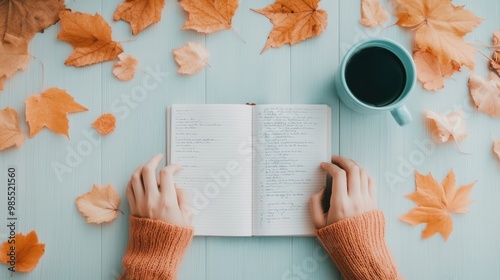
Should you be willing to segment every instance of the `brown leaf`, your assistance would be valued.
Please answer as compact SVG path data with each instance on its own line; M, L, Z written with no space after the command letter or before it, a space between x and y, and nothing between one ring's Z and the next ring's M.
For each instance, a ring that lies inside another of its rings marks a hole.
M119 80L124 81L128 81L134 78L136 70L136 68L138 64L138 60L132 56L122 53L118 55L119 61L114 64L113 73Z
M115 188L111 185L104 187L99 186L94 184L92 190L78 197L75 202L80 212L86 219L88 223L92 223L99 224L115 220L119 211L120 197Z
M493 47L495 47L497 48L494 52L492 56L492 60L490 60L490 69L495 70L499 76L500 74L500 30L498 30L493 33L492 41L493 43Z
M274 26L269 35L265 46L261 52L262 53L269 48L278 48L287 43L293 45L314 36L318 36L323 33L327 25L327 12L318 8L318 4L320 0L302 1L304 0L276 0L276 2L262 9L252 9L252 10L265 16L270 19Z
M0 91L3 90L3 81L11 77L19 70L24 70L29 63L30 59L28 52L28 44L25 40L15 39L10 41L14 43L9 43L0 41Z
M160 21L163 9L165 4L165 0L126 0L118 6L114 14L113 21L123 20L129 22L132 29L133 35L136 35L146 28Z
M56 88L49 88L44 93L32 95L25 101L26 107L26 120L29 124L30 132L29 136L30 138L37 134L44 126L57 133L65 135L69 138L68 132L69 126L69 122L67 116L68 113L74 113L83 111L87 111L87 109L74 101L73 97L63 90Z
M116 126L116 118L111 114L102 114L96 121L92 123L92 125L101 135L105 135L110 133L114 131Z
M387 21L389 17L389 13L384 9L378 0L361 0L361 9L362 17L359 21L359 23L366 27L373 27L383 25Z
M37 32L43 32L43 30L56 23L59 19L59 12L65 9L64 0L2 0L0 3L0 41L3 41L12 43L12 40L21 40L27 43L30 41Z
M183 29L190 29L204 33L211 33L219 30L230 29L232 28L232 19L238 6L238 0L179 0L179 3L184 10L188 13L188 20L184 23Z
M58 35L58 39L68 42L74 47L74 51L65 62L66 65L79 67L114 59L123 51L121 44L112 40L111 28L99 14L93 16L88 14L68 11L61 11L60 16L62 29Z
M45 251L45 244L39 243L37 233L34 231L32 231L26 235L19 233L15 234L15 239L10 239L4 242L0 247L0 262L6 264L10 264L10 258L8 255L11 251L12 243L8 241L15 240L15 250L14 250L16 258L15 267L16 272L27 272L31 271L36 268L40 259L43 255Z
M198 72L202 70L208 64L208 60L210 55L204 46L193 42L188 42L187 44L181 47L174 49L173 52L175 60L179 66L178 73L183 74L190 75Z
M436 91L440 89L444 88L444 84L445 80L444 78L449 77L456 71L460 71L460 66L456 62L452 61L453 62L447 64L443 64L439 63L437 57L432 54L428 52L420 51L416 51L413 55L414 60L417 70L417 75L418 79L422 84L424 89L432 91Z
M450 0L430 0L426 1L404 0L396 0L396 14L399 19L396 24L411 30L415 30L415 44L417 48L423 51L428 51L436 56L441 64L445 65L451 63L452 60L471 69L475 67L475 58L474 60L475 49L469 44L464 41L464 36L472 30L483 21L471 12L464 9L464 6L454 6Z
M16 146L17 147L21 147L25 139L25 137L20 128L19 121L18 113L13 109L8 107L0 111L0 151L10 147Z
M476 74L473 74L469 79L468 85L469 85L470 94L473 100L475 107L480 111L484 112L492 117L496 117L500 115L500 77L492 73L490 73L488 81L484 79Z
M427 224L421 235L423 239L430 237L437 233L441 234L446 241L453 230L453 221L451 217L451 213L468 213L467 207L472 201L468 197L475 183L471 183L461 187L455 188L456 181L454 172L451 170L441 184L436 181L430 173L425 176L415 171L415 177L416 191L404 197L413 201L417 206L412 209L399 219L414 226L423 223Z
M446 114L441 114L430 111L426 111L425 115L430 121L430 127L431 131L438 142L443 143L453 138L455 141L459 141L463 140L467 137L467 133L465 123L464 114L462 110L457 111Z

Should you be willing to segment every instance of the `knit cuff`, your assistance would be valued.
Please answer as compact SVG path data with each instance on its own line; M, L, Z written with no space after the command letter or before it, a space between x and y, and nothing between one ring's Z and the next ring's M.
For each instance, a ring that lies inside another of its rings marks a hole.
M192 238L194 232L192 228L182 227L167 223L162 221L130 216L130 234L128 246L126 253L123 259L123 264L125 272L121 279L131 280L140 279L176 279L178 267Z
M400 279L397 270L396 265L387 247L385 240L385 220L383 212L379 210L373 210L354 217L345 219L325 227L316 231L317 236L325 249L336 264L345 279Z

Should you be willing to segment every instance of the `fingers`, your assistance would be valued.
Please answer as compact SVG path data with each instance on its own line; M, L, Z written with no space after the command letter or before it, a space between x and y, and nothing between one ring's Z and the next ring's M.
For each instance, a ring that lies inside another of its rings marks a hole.
M132 189L136 202L142 201L142 200L144 196L144 191L141 173L141 171L144 165L140 165L133 173L131 177L130 182Z
M178 205L180 206L184 205L189 204L189 200L190 198L189 193L185 190L184 189L175 187L175 189L177 196Z
M133 192L132 183L129 181L126 188L126 193L129 204L131 214L133 215L137 215L137 208L134 194Z
M181 165L172 164L165 167L160 170L160 191L161 195L171 203L175 203L178 204L178 200L175 187L174 178L174 174L181 169Z
M368 179L368 192L370 197L375 198L376 196L375 186L374 181L370 176Z
M360 183L361 181L360 188L361 194L366 197L370 196L369 195L368 184L369 186L369 177L368 172L364 169L360 167Z
M146 195L149 196L154 196L159 194L158 186L157 181L156 174L156 170L163 158L163 154L158 154L154 156L153 156L144 166L141 171L142 179L142 180L144 184L144 190Z
M321 168L327 172L332 176L332 194L330 200L331 205L333 201L333 197L337 197L342 198L347 197L347 185L346 172L338 166L330 163L322 162L321 164Z
M359 195L361 192L361 184L360 167L350 160L342 157L336 156L332 156L332 163L337 165L341 168L344 169L347 174L347 181L348 195L351 196Z
M317 229L324 227L326 223L325 220L325 216L323 212L323 209L321 201L325 191L325 188L323 188L317 193L313 194L310 198L310 210L312 219L315 226Z
M192 219L192 210L190 204L190 197L188 191L176 187L175 189L176 191L179 208L181 211L186 221L190 224Z

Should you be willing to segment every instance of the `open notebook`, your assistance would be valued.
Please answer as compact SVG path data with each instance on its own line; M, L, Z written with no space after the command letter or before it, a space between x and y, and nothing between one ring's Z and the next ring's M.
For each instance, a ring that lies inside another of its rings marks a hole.
M320 162L329 161L331 142L330 138L331 116L330 108L326 105L295 105L173 105L167 109L167 148L168 162L181 164L183 168L175 177L176 184L190 192L193 214L193 224L196 235L217 236L288 235L313 235L313 227L309 212L309 196L325 185L325 176L320 167Z

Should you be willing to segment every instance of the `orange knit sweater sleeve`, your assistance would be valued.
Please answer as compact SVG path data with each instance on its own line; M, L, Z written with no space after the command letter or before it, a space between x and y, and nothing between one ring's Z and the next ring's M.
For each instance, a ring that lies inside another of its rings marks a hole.
M176 279L179 265L189 245L193 235L193 229L174 225L162 221L143 218L139 218L130 216L130 228L128 248L123 259L124 274L119 278L123 280L148 280L157 279L172 280Z
M402 279L398 274L396 265L385 241L385 220L383 212L379 210L375 210L364 213L358 216L342 220L330 225L316 231L317 236L321 243L335 263L345 279L354 279L358 280L369 279Z

